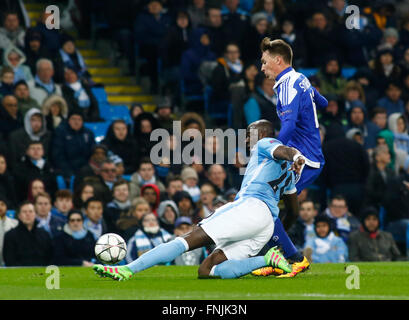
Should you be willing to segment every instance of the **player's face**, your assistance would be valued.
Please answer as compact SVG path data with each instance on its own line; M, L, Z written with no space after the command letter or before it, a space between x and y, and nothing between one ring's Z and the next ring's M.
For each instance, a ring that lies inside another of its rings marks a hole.
M275 80L279 72L278 69L279 56L270 56L272 55L267 52L269 51L264 51L266 52L263 52L261 61L262 65L261 70L265 75L268 79Z

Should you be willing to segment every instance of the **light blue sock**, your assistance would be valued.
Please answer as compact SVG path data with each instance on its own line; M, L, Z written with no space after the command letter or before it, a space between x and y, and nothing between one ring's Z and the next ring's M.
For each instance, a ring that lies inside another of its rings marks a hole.
M177 238L169 242L161 244L145 253L131 263L126 265L134 273L139 272L146 269L158 264L163 263L171 262L177 257L182 254L189 249L186 241L182 238Z
M215 266L212 270L211 275L220 277L223 279L227 279L238 278L251 272L256 269L266 266L266 263L263 256L252 257L247 259L241 260L229 260L225 261L220 264Z

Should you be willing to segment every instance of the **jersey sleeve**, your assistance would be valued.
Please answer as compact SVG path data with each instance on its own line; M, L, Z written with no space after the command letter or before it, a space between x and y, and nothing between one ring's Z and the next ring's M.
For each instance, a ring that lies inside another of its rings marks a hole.
M273 155L274 152L277 147L282 145L282 143L276 139L272 138L266 138L257 142L257 146L258 152L259 155L270 159L276 160Z

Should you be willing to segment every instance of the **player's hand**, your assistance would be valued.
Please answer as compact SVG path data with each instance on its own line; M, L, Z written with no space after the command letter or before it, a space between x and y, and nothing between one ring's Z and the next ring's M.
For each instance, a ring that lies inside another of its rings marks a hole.
M290 170L290 171L294 171L297 175L301 174L301 172L305 164L305 159L301 154L292 164Z

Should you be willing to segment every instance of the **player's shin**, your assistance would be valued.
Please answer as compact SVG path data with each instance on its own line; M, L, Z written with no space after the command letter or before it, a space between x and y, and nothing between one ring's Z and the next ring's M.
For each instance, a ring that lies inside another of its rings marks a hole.
M266 266L265 260L263 256L252 257L247 259L241 260L227 260L213 267L211 271L210 276L219 277L223 279L229 279L238 278L251 272L256 269Z
M177 257L190 249L186 241L182 238L179 237L167 243L164 243L154 248L142 255L137 259L126 266L134 273L139 272L146 269L158 264L173 261Z

